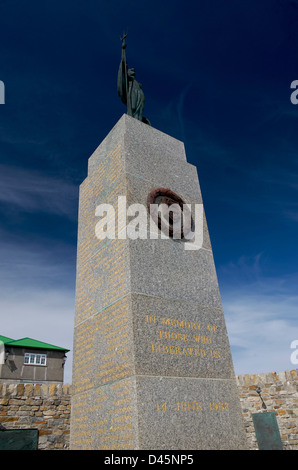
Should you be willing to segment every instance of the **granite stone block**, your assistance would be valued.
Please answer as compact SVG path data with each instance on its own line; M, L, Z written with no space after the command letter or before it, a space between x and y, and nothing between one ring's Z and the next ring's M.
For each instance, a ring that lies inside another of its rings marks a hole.
M125 114L90 157L88 163L88 175L80 187L73 366L73 398L71 414L71 448L107 450L138 449L184 450L191 449L246 449L245 434L213 255L196 168L187 162L183 143ZM168 188L190 206L195 228L201 236L189 241L163 237L147 208L147 195L158 188ZM99 229L103 214L98 210L109 203L115 218L115 237L98 237ZM142 216L136 224L136 214L123 212L118 204L120 196L126 198L126 209L133 204L142 204ZM202 209L201 218L195 219L195 209L199 204Z
M131 297L131 312L133 324L135 370L137 375L155 375L184 377L225 378L230 379L234 377L234 372L229 343L223 315L222 309L209 306L203 306L197 303L186 301L133 293Z
M192 450L242 450L247 448L246 437L243 431L242 417L234 379L229 380L213 379L197 379L189 378L141 376L137 378L137 391L139 428L139 445L141 449L173 450L177 449Z

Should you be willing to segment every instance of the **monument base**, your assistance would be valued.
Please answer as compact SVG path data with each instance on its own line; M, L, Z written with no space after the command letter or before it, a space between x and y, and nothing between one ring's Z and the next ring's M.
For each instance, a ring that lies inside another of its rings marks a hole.
M75 328L74 341L72 413L71 420L71 448L111 450L123 449L146 450L247 449L246 438L212 252L205 215L200 219L195 219L195 206L203 204L195 166L187 163L183 144L153 128L128 116L124 115L89 160L87 177L80 189ZM164 187L191 207L197 232L201 235L190 240L162 238L160 230L151 230L155 226L150 213L146 212L147 229L142 226L134 238L128 236L132 213L115 223L115 237L99 239L96 227L99 220L99 205L110 204L115 209L114 215L120 217L119 197L124 197L128 208L137 203L147 208L148 195L160 192Z

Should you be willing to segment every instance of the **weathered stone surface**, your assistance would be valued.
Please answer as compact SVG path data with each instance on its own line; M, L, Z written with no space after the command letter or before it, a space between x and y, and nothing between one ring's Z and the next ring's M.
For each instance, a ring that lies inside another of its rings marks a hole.
M95 216L97 205L111 203L118 218L121 212L117 204L119 196L126 196L128 206L137 203L147 207L147 195L157 187L169 188L193 208L195 204L203 204L196 168L187 163L183 144L153 128L124 115L90 158L88 164L88 176L80 187L75 328L74 341L71 447L75 449L235 449L247 447L241 412L209 235L205 215L195 229L204 231L202 249L187 250L185 240L153 239L151 234L158 231L147 212L138 238L125 240L125 226L115 227L116 239L99 240L94 233L99 218Z
M297 410L298 400L298 386L297 369L289 371L284 371L276 373L245 374L245 381L243 374L236 377L244 420L247 437L250 450L258 449L256 436L252 418L252 414L264 412L259 394L253 392L257 387L261 387L261 395L269 412L274 411L276 416L282 442L283 448L289 450L298 450L298 414Z
M170 377L172 390L168 390L165 398L162 386L158 384L149 389L155 388L155 395L149 398L154 403L152 416L148 418L140 412L137 417L135 410L127 408L133 403L131 396L136 388L134 379L126 379L106 386L102 391L106 390L110 401L110 410L105 401L105 395L97 392L97 405L101 402L105 403L105 413L102 417L102 409L95 412L87 432L96 441L99 435L105 433L108 438L103 444L107 447L112 443L111 437L121 429L122 433L127 432L134 432L139 423L139 432L143 429L141 438L143 441L147 431L146 422L152 422L156 433L160 433L156 423L160 422L170 439L169 419L178 424L175 429L180 433L180 419L188 419L190 414L198 418L202 425L206 416L206 410L210 411L209 401L206 409L203 399L204 380L200 381L200 387L188 387L188 396L183 392L182 401L173 400L182 397L178 392L180 387L175 384L175 378ZM284 449L298 450L298 381L297 370L293 370L277 373L264 373L247 375L247 385L244 385L243 376L235 376L242 409L248 443L251 450L257 449L256 437L252 420L252 413L262 412L262 404L258 394L254 391L257 386L261 386L268 411L275 411ZM66 383L63 387L63 392L61 396L61 404L55 399L58 418L45 417L43 413L49 409L53 409L53 396L49 394L48 386L44 385L44 395L41 399L38 395L40 388L36 383L33 390L34 397L27 397L23 390L21 395L15 394L11 395L12 389L8 384L1 384L0 391L0 422L8 429L20 429L28 427L39 429L38 449L69 449L69 419L71 404L71 386ZM141 377L140 386L138 390L140 405L144 402L143 394L146 390ZM31 406L25 414L19 414L19 408L25 403ZM76 413L76 423L80 423L85 411L81 407L80 414ZM114 445L123 446L122 437L117 435L119 439ZM155 415L164 412L163 417L155 421ZM189 439L188 446L192 441L193 437L186 433ZM213 381L219 384L221 390L222 381ZM177 383L182 382L183 378L178 378ZM200 403L197 394L200 389ZM216 407L212 404L211 408L214 412ZM225 392L229 392L228 388L224 387ZM115 413L108 413L113 408ZM96 427L96 433L91 431ZM147 379L154 380L154 376ZM164 379L160 377L162 383Z
M134 339L134 358L136 375L153 375L200 378L230 379L234 378L234 373L222 310L218 308L204 306L199 303L140 294L132 294L131 299Z
M243 449L247 446L246 437L242 431L243 425L238 396L234 381L230 380L219 380L167 377L139 376L137 380L138 402L140 403L138 411L139 421L139 444L142 449L207 449L211 450L230 449Z
M43 397L39 395L41 387L37 384L30 384L30 387L20 387L19 384L11 385L3 384L0 391L0 423L6 429L38 429L38 449L50 450L59 449L69 449L69 443L70 422L71 400L71 385L64 386L63 399L64 406L60 406L60 400L57 395L53 395L53 389L48 384L43 384Z

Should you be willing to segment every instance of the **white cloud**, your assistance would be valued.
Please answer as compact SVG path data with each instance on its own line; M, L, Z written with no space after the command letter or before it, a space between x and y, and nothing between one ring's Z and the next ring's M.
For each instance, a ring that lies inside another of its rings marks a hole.
M237 374L279 371L296 368L290 361L291 350L290 347L292 341L298 338L298 323L293 317L297 318L298 304L298 296L294 299L279 298L279 296L273 296L269 298L266 296L250 294L246 293L241 296L241 299L235 296L234 300L231 295L224 303L224 308L229 338L232 349L235 370Z
M260 262L260 255L249 263L248 259L246 264L243 259L236 265L231 265L222 270L229 280L222 290L223 305L234 364L236 374L268 372L294 369L298 366L291 363L291 341L298 339L298 308L297 273L279 278L267 277L263 274Z
M0 334L17 339L29 337L52 344L70 349L65 366L64 377L65 382L71 383L72 350L74 315L75 287L75 266L74 259L69 256L69 246L58 246L55 250L27 244L17 246L12 243L6 243L0 250L0 307L1 325Z
M64 383L71 383L72 343L73 339L74 311L74 291L65 289L41 289L37 288L25 289L20 288L16 285L14 291L0 291L1 334L15 339L19 339L25 337L29 337L65 348L71 350L67 355L67 359L64 372Z
M220 285L225 316L236 374L268 372L294 369L298 366L291 363L291 343L298 338L298 300L297 285L298 273L281 278L265 277L262 265L262 253L251 259L243 257L237 262L219 269ZM12 244L7 244L0 249L0 304L1 326L0 334L17 339L27 336L70 349L65 368L65 382L71 382L75 292L75 265L73 257L67 262L66 247L59 247L55 252L40 247L24 245L17 248Z
M67 181L48 176L36 171L17 168L5 165L0 165L0 181L1 187L0 198L0 202L10 205L13 208L17 208L23 212L32 212L39 211L66 216L72 219L76 218L77 214L77 207L78 189L77 185Z

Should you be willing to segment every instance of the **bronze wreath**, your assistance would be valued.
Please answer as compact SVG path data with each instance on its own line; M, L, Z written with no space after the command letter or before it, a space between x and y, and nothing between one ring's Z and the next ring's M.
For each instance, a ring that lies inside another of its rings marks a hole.
M193 222L189 208L185 204L182 198L168 188L157 188L150 192L147 198L147 204L150 214L160 230L167 234L171 237L181 239L185 238L192 228ZM161 218L160 211L158 207L161 204L166 204L169 208L173 204L179 205L181 213L180 216L181 226L177 227L174 227L175 220L175 210L169 212L169 219L167 224L164 219Z

